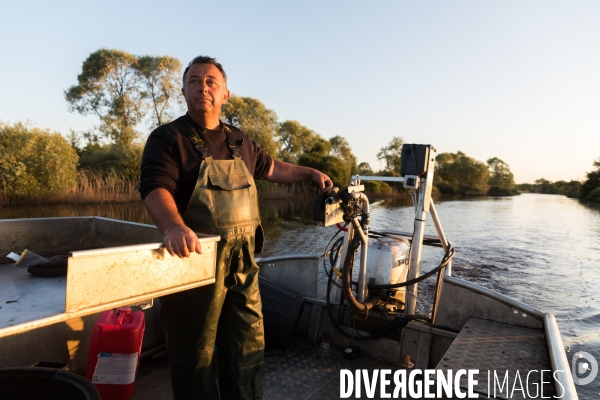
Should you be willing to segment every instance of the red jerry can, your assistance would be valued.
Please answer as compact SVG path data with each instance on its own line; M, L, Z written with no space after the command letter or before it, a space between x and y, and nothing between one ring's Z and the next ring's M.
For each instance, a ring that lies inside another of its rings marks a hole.
M110 310L103 312L94 328L89 349L86 373L86 378L94 384L104 400L129 400L133 393L134 383L138 368L145 325L145 315L140 311L132 313L130 308L119 308L117 312Z

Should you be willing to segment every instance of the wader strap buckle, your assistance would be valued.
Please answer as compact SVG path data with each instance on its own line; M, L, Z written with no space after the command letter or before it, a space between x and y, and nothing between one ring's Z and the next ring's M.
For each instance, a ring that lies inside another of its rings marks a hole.
M189 138L193 144L197 151L201 153L203 159L208 159L212 158L211 154L208 151L208 149L204 141L198 133L196 133L195 129L191 128L194 132ZM205 133L204 131L203 134Z
M243 143L243 139L240 140L236 139L230 127L224 124L224 130L227 136L227 140L229 149L232 151L232 158L241 158L241 156L239 152L239 148Z

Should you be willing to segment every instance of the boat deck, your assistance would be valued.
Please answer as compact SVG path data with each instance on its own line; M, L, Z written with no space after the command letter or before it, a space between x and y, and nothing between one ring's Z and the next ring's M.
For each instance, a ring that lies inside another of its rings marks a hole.
M445 371L451 370L456 371L460 369L479 369L478 383L475 387L475 392L493 397L501 399L507 398L518 399L530 398L528 393L535 399L542 393L534 394L543 387L543 394L546 398L554 396L554 383L551 372L552 369L546 345L546 340L541 330L527 328L474 318L470 318L439 363L437 369ZM467 388L467 381L466 377L461 380L461 388ZM546 371L543 376L539 371ZM506 376L509 378L503 383ZM502 391L500 385L504 386ZM544 381L542 385L542 376Z
M264 390L263 399L316 400L327 400L340 398L340 369L347 369L354 371L358 369L390 369L394 371L403 367L372 359L361 355L352 360L348 360L343 357L343 350L339 348L329 348L300 339L286 349L266 349L264 369ZM132 400L167 400L173 398L170 383L170 373L166 356L163 352L162 357L149 358L141 362L140 371L134 389ZM379 389L375 393L375 397L367 397L363 389L361 398L368 399L379 398ZM352 398L356 398L353 393Z

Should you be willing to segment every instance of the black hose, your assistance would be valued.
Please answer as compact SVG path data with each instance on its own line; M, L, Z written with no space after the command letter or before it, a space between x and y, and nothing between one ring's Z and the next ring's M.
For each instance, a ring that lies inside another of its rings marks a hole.
M328 275L328 280L326 298L328 314L336 330L346 337L352 340L361 341L370 340L382 337L390 333L395 330L405 326L411 321L423 321L431 324L433 319L420 315L411 315L402 317L398 317L389 324L382 328L366 336L355 336L348 333L343 330L334 316L330 300L332 283L334 283L332 278L333 272ZM448 248L439 266L426 274L414 279L401 284L389 285L367 285L371 289L384 289L405 286L419 282L429 277L445 268L454 256L456 252L449 242ZM346 258L353 257L354 253L358 246L353 242L349 247ZM338 319L341 315L341 311L343 300L340 303L340 309L338 313ZM366 304L359 303L355 300L352 293L350 293L354 302L364 306ZM342 294L342 300L347 293L343 289ZM441 272L438 276L438 283L441 275ZM437 298L433 300L435 305ZM347 272L351 274L351 264L350 271Z
M355 235L349 244L343 266L342 273L342 280L343 292L349 304L357 311L367 311L373 308L378 303L379 299L368 299L363 303L357 301L353 293L351 276L352 278L352 270L354 258L354 254L360 243L360 239L359 235Z
M368 284L368 289L393 289L412 285L430 277L448 265L449 262L451 261L455 254L455 251L449 242L448 249L445 254L440 265L427 273L416 278L411 280L399 283L393 284Z
M332 281L332 273L329 277L326 296L327 308L330 319L336 330L349 339L357 341L364 341L379 338L388 334L395 330L405 326L411 321L419 320L431 324L431 320L427 317L419 315L413 315L396 318L391 323L380 329L366 336L355 336L345 332L334 317L330 301Z

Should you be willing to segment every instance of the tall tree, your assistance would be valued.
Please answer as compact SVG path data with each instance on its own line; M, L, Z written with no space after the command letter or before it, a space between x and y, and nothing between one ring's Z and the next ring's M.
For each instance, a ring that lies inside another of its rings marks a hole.
M366 175L371 176L369 175L374 175L374 173L369 163L365 162L363 162L358 165L358 173L361 175Z
M489 172L487 167L484 163L467 156L462 152L454 153L441 153L436 158L436 164L434 178L434 185L443 193L456 193L465 195L468 191L481 194L485 193L489 177Z
M181 94L181 62L176 58L168 56L145 56L139 57L136 64L136 68L141 80L143 98L148 102L148 106L151 110L150 117L152 127L157 127L166 123L173 119L172 107L176 105L182 106L183 102L183 98Z
M78 84L71 87L64 93L69 106L70 111L76 111L84 115L95 114L100 120L99 130L107 137L111 139L120 146L129 146L139 134L135 128L140 123L144 116L144 97L137 68L137 58L133 55L120 50L110 49L101 49L91 54L84 62L81 74L78 75Z
M379 160L385 160L386 164L386 171L393 171L399 174L401 173L401 155L402 147L404 143L402 138L398 137L393 137L387 146L383 147L377 155Z
M597 170L587 173L587 178L581 187L580 195L582 199L588 199L592 200L591 193L594 192L593 200L596 201L597 193L596 189L600 188L600 158L592 163Z
M291 120L287 120L279 125L279 132L278 132L280 147L279 158L284 161L296 164L301 156L306 152L311 150L315 141L316 133L312 130L300 124L299 122Z
M487 163L489 171L489 179L488 183L490 187L487 194L500 196L517 194L515 187L514 177L508 165L503 161L496 157L494 157L487 160Z
M257 99L249 97L241 97L232 94L222 108L221 113L221 117L225 122L238 127L246 133L269 155L274 156L277 154L278 146L274 139L276 136L278 127L277 116L273 110L266 108L264 104Z
M315 133L312 147L301 155L298 160L299 165L310 167L317 169L328 175L336 186L340 187L348 185L350 176L350 164L338 157L331 154L331 142Z
M344 137L338 135L331 138L329 140L331 144L331 154L335 156L348 163L349 163L350 167L351 174L355 174L359 172L358 171L357 158L352 152L350 145Z
M81 74L78 75L78 84L71 87L64 93L69 106L69 110L78 112L84 115L92 114L99 118L101 124L97 127L100 134L121 148L130 147L139 134L137 127L143 120L147 120L154 127L168 122L173 116L172 112L174 105L183 103L180 91L181 62L176 58L168 56L136 56L120 50L112 49L101 49L91 54L84 62Z
M288 120L280 124L279 131L279 141L281 146L279 154L279 158L284 161L318 169L327 174L337 186L346 186L349 182L350 175L358 170L356 160L347 141L342 136L336 136L328 140L296 121Z

